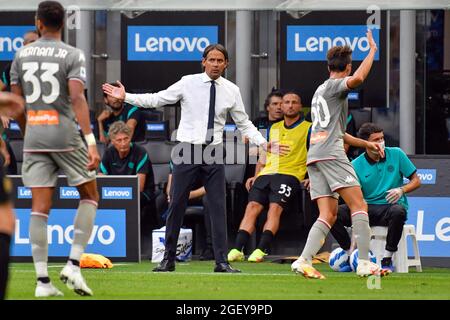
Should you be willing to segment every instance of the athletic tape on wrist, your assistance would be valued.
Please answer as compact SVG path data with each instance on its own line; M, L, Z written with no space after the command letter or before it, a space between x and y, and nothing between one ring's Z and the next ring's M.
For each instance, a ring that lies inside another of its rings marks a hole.
M91 134L85 135L85 139L87 143L88 146L95 145L96 145L96 142L95 137L93 133L89 133Z

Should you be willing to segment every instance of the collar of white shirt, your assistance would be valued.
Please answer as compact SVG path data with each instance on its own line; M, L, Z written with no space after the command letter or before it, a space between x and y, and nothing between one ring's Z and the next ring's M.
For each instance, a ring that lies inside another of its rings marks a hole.
M202 80L204 83L213 81L213 79L212 79L208 76L206 72L205 72L203 73L202 74ZM220 77L215 80L214 80L216 85L217 84L221 85L223 82L223 77Z

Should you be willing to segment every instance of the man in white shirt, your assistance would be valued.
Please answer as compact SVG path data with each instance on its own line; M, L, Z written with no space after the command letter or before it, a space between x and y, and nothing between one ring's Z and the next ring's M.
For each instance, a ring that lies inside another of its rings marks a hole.
M159 272L169 272L175 270L176 246L192 183L198 174L205 176L205 186L211 213L212 235L216 264L214 272L240 272L229 265L227 261L227 236L225 204L225 181L222 140L227 113L229 112L238 128L250 141L266 149L276 150L282 154L288 147L275 144L268 144L266 140L259 132L249 119L244 107L239 88L234 84L221 76L228 65L228 54L223 45L215 44L207 47L203 54L202 63L205 73L187 75L168 88L157 93L143 94L130 94L125 92L125 87L118 81L119 88L107 84L103 84L103 91L109 95L136 106L147 108L155 108L181 101L181 117L176 139L181 142L172 153L172 160L174 164L172 199L169 208L166 226L165 252L163 261L152 271Z

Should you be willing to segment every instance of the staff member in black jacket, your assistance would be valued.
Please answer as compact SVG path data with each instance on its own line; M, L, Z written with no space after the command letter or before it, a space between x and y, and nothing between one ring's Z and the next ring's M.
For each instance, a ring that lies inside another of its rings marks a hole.
M102 85L105 93L137 106L149 108L155 108L181 101L181 117L176 139L181 142L172 154L172 160L174 164L173 175L173 193L166 225L165 252L163 261L152 271L159 272L175 271L176 246L192 183L198 175L204 175L206 192L211 214L213 243L216 265L213 272L239 272L227 263L227 236L225 202L225 177L223 159L222 137L228 111L240 131L254 143L266 149L276 150L282 153L287 147L276 144L270 145L251 122L246 114L239 89L236 85L221 76L228 65L228 54L224 46L217 44L207 46L203 53L202 65L205 72L185 76L165 90L151 94L130 94L125 92L125 88L120 83L120 89L108 84Z
M130 128L124 121L116 121L110 127L108 133L112 144L105 152L102 158L100 165L99 175L137 175L139 178L139 183L141 218L141 235L145 239L151 236L152 229L159 227L157 223L156 213L155 194L154 176L152 164L146 151L143 147L131 142L132 133Z

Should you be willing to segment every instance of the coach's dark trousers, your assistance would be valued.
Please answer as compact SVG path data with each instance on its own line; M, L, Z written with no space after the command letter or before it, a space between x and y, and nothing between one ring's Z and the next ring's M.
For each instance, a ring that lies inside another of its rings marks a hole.
M211 227L212 241L216 263L223 263L227 261L227 224L225 202L226 191L225 184L225 174L223 160L223 149L222 144L213 148L220 152L211 152L214 159L212 164L210 157L198 157L198 153L204 153L204 150L213 146L196 145L181 143L181 151L182 163L180 163L180 154L172 153L173 168L172 177L171 201L169 205L167 221L166 220L165 250L164 259L171 261L175 261L178 238L191 191L196 177L200 175L204 176L206 194L208 205L208 209L211 219ZM192 157L182 157L187 150L192 152ZM207 149L205 153L211 154Z

